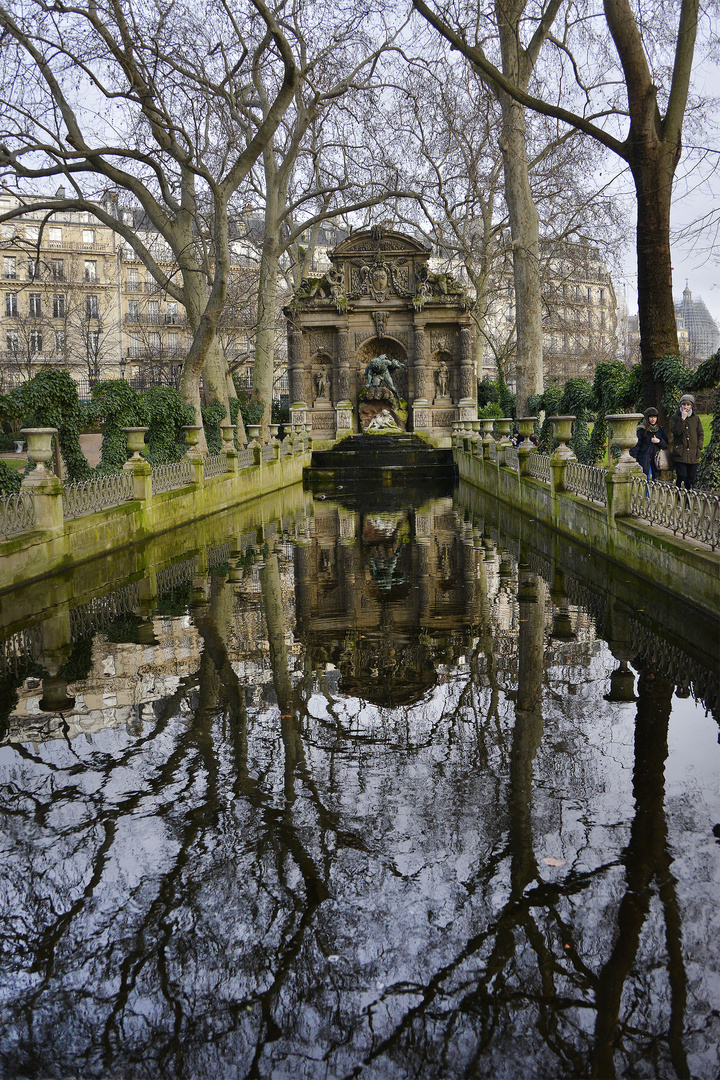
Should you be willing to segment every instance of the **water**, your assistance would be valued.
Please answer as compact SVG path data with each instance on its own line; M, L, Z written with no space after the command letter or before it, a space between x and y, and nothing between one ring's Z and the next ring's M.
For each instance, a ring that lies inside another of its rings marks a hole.
M464 488L430 500L374 493L371 504L318 500L298 490L77 572L6 598L1 706L0 1075L9 1078L315 1078L718 1077L720 1034L720 825L717 622L559 540L536 524L502 515Z

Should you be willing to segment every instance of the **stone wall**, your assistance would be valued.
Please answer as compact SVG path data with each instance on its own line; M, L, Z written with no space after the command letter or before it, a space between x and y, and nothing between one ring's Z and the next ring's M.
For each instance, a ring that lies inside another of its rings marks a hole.
M459 436L455 441L454 453L460 479L514 508L528 518L549 525L559 533L629 569L660 586L678 594L716 616L720 611L720 553L693 540L675 536L671 531L630 516L625 505L611 492L606 506L564 490L563 467L554 464L550 484L526 473L527 458L521 454L519 467L507 467L502 449L493 450L494 457L487 456L482 444Z

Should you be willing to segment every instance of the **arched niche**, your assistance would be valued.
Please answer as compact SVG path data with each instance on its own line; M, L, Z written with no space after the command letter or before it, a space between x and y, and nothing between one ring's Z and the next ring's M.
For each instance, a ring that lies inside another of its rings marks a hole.
M356 353L357 371L357 393L366 385L365 370L369 361L373 358L383 354L403 364L402 368L393 373L393 381L402 399L408 400L408 359L405 349L401 343L392 337L386 336L380 338L376 337L371 338L362 343Z
M333 358L324 348L316 351L310 359L310 385L312 405L316 408L330 408L333 400L334 386Z
M437 405L450 405L458 400L460 396L459 378L455 358L448 350L439 349L432 353L430 360L430 376L432 388L432 402Z

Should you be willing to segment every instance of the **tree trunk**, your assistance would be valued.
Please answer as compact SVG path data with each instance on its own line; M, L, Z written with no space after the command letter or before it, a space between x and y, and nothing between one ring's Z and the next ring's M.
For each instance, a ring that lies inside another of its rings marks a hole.
M271 417L274 364L275 332L275 315L277 298L279 261L276 233L270 231L266 223L266 234L262 251L258 287L258 309L252 401L263 404L261 440L265 442Z
M512 240L516 327L516 380L517 416L528 415L528 396L543 393L543 367L541 301L541 284L539 254L539 219L530 188L527 160L524 107L504 93L500 93L503 124L500 146L503 154L506 199L508 208Z
M663 383L653 374L653 363L665 355L678 355L679 350L673 292L670 241L670 213L673 178L676 162L665 146L637 147L630 163L636 188L637 208L638 304L644 408L653 405L662 411L661 421L666 419L662 405Z

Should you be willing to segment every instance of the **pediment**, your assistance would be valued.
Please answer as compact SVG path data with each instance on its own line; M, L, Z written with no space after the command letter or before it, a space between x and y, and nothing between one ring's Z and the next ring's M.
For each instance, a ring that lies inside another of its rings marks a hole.
M413 258L417 260L427 260L431 254L431 249L415 238L406 234L386 229L381 226L375 226L370 229L352 233L328 254L333 263L349 258L362 258L366 259L379 257L393 260Z

